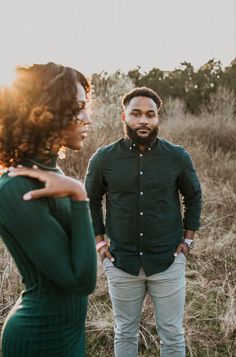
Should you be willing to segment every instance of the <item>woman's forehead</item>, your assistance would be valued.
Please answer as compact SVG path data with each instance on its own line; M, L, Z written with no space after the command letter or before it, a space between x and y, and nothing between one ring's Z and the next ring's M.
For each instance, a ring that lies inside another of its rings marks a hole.
M86 93L84 87L79 83L77 83L77 93L76 97L78 102L86 102L87 98L86 97Z

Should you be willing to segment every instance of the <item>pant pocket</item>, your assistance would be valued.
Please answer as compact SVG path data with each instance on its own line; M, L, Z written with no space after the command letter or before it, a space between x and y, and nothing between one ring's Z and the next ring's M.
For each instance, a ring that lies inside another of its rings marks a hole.
M186 257L184 253L183 252L179 252L181 253L179 254L182 260L183 259L185 262L187 258Z
M106 257L105 257L102 263L103 263L104 270L107 271L109 268L114 266L110 259Z

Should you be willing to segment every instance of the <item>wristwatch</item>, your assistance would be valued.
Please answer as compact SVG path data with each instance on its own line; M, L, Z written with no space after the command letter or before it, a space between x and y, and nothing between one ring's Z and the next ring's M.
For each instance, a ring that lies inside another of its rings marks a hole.
M190 239L184 238L183 242L187 245L189 249L193 249L194 245L194 240Z

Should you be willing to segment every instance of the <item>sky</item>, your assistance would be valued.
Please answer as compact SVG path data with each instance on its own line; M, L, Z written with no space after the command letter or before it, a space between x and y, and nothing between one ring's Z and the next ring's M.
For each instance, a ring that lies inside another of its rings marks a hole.
M183 61L191 62L196 70L212 58L222 61L223 67L228 66L236 56L236 0L66 0L0 0L0 83L10 78L11 69L18 65L29 65L33 63L44 63L51 61L74 67L87 75L104 71L112 73L119 69L125 72L140 66L143 71L148 71L154 67L164 70L173 70L180 67Z

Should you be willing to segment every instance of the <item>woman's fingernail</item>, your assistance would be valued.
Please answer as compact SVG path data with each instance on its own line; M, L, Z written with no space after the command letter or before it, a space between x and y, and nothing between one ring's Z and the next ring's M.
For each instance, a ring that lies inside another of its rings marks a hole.
M38 166L37 165L33 165L33 169L38 169Z
M26 193L23 197L24 200L28 200L32 199L32 197L30 193Z

